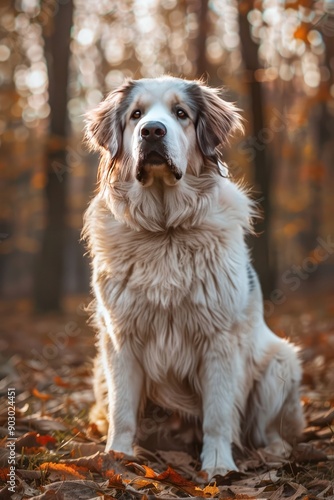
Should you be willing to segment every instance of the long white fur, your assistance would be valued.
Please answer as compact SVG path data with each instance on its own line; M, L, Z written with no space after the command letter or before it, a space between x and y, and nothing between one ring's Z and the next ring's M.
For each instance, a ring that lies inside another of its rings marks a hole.
M245 192L228 178L221 178L211 159L206 157L197 128L206 124L216 143L226 141L230 130L240 125L236 109L218 97L216 92L201 84L165 77L160 79L132 82L108 98L92 117L88 127L90 140L103 151L100 189L87 210L84 230L89 244L93 271L92 284L95 297L95 321L99 332L95 379L96 406L92 415L109 421L107 448L132 454L139 410L148 398L168 409L200 418L203 429L202 467L211 475L237 469L232 454L232 442L240 446L248 442L256 446L270 446L275 453L289 452L293 439L302 431L303 419L298 393L301 376L300 364L293 346L273 334L264 323L261 292L254 270L249 271L250 260L244 237L250 229L254 208ZM149 120L158 120L167 127L166 142L170 157L184 176L177 182L167 165L157 168L148 165L147 184L143 185L134 177L140 148L140 127ZM207 104L203 110L194 110L194 103L188 100L195 84ZM188 122L180 121L172 111L176 101L189 115ZM130 116L135 107L143 109L143 116L135 124ZM221 138L212 122L220 115ZM117 145L117 127L121 128L122 146ZM103 383L107 385L107 395L102 391ZM124 110L121 116L116 113L123 105ZM106 172L112 162L112 172Z

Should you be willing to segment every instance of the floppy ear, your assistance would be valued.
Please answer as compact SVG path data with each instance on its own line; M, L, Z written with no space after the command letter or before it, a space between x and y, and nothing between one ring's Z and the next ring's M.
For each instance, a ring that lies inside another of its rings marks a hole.
M220 98L218 94L219 90L207 87L202 84L198 84L198 89L200 93L200 104L198 108L199 111L196 128L198 144L204 156L214 156L216 147L228 142L230 136L237 130L243 131L242 120L239 110L235 105Z
M113 91L99 104L97 108L87 114L86 127L86 137L91 148L97 150L101 151L105 150L109 152L112 158L118 157L122 149L122 137L123 133L122 118L126 108L126 99L135 83L131 80L127 80L122 86Z

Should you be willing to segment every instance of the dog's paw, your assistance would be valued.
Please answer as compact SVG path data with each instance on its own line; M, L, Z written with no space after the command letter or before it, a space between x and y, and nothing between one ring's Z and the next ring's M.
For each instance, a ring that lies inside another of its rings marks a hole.
M202 456L201 454L202 462L202 469L207 472L209 479L218 474L223 475L231 471L239 471L233 459L230 445L226 443L226 441L217 439L215 440L207 438L205 443L203 445Z
M134 457L135 456L134 452L132 448L127 448L118 446L114 445L116 446L106 446L105 451L106 452L114 452L118 454L122 454L122 455Z
M227 468L223 466L219 467L218 465L218 467L206 468L205 471L206 472L208 476L208 480L211 480L214 476L219 475L224 476L228 473L232 471L238 471L238 469L236 466L233 468Z
M274 455L278 457L287 458L291 455L292 447L291 445L284 440L280 438L278 438L265 447L264 450L267 453Z
M113 439L108 438L105 450L107 452L112 451L126 455L130 456L134 456L134 452L132 444L132 438L131 440L126 436L117 436L117 438L111 438Z

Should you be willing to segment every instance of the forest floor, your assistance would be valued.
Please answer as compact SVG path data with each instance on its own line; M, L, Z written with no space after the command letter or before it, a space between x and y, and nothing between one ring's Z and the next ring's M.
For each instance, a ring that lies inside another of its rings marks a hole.
M133 498L145 500L183 498L257 499L277 500L283 498L291 500L334 499L334 301L327 298L296 299L286 307L279 307L267 321L278 335L286 335L299 345L304 368L302 399L307 420L307 426L300 441L286 460L267 454L265 450L247 451L236 457L241 472L232 472L223 477L218 475L210 483L201 470L198 454L189 455L185 450L150 450L137 447L136 457L104 452L104 443L94 424L88 424L88 412L93 400L91 381L91 369L94 352L94 334L86 324L87 318L84 310L87 300L70 299L66 303L66 312L61 315L34 315L28 302L4 303L0 309L2 320L0 328L0 499L53 499L57 500Z

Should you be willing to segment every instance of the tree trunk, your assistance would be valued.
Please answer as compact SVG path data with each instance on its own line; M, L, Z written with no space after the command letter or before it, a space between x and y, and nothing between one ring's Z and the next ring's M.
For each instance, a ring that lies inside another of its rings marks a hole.
M188 7L189 11L196 12L196 16L198 21L198 34L196 40L197 63L196 66L196 77L199 78L203 77L206 78L210 78L208 63L206 56L206 41L208 34L208 0L203 0L199 2L195 0L188 0Z
M261 207L263 211L262 219L258 221L255 228L257 235L251 238L250 244L252 249L254 264L259 276L265 298L268 298L274 287L273 256L270 256L270 217L271 213L270 192L271 174L266 152L266 145L263 141L261 132L265 126L263 114L263 95L260 81L256 81L254 74L256 70L260 68L258 57L258 46L252 39L250 33L250 28L246 12L240 12L239 17L240 28L241 48L249 87L249 91L251 106L251 121L253 138L252 145L255 172L254 176L256 193L261 200Z
M187 0L187 12L195 12L198 23L198 33L196 39L194 40L195 48L197 55L195 78L203 78L210 85L215 86L220 83L217 74L217 67L212 65L207 59L206 50L206 45L207 39L210 33L209 3L209 0Z
M43 234L40 254L37 259L35 271L34 295L36 308L41 311L60 310L63 280L64 245L66 224L65 220L66 210L66 193L68 170L66 163L66 132L68 123L67 116L67 92L69 68L70 46L70 32L72 24L73 6L72 0L68 0L57 4L57 10L46 26L44 36L49 82L50 128L50 136L47 147L46 156L46 171L47 181L45 190L46 204L46 226Z

